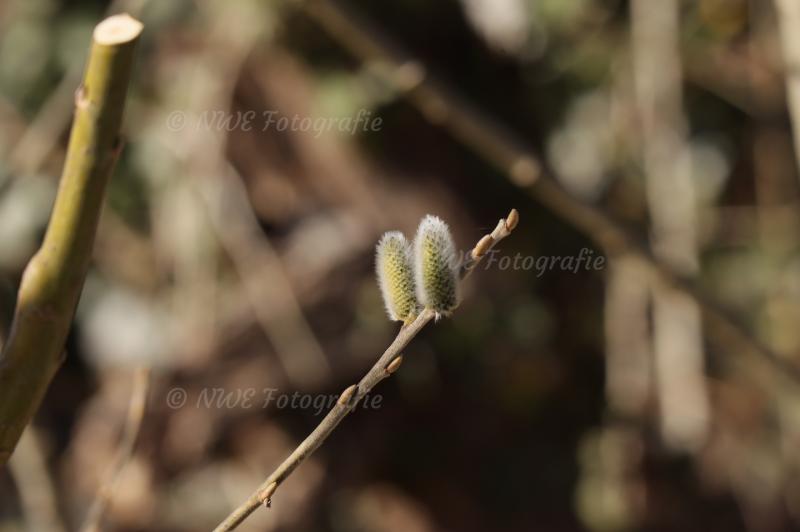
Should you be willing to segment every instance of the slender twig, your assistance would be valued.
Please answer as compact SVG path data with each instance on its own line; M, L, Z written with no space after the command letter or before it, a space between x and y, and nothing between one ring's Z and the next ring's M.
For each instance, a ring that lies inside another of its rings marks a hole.
M330 376L331 368L318 341L307 320L278 255L268 237L258 230L257 222L240 177L234 167L221 159L212 168L226 167L220 171L230 173L230 179L196 179L195 186L202 203L208 211L216 236L229 254L246 290L246 295L262 328L272 342L290 380L308 386L318 384Z
M436 315L431 309L424 309L411 324L402 327L394 340L359 383L349 387L342 392L336 404L321 422L291 454L276 468L250 497L238 507L216 528L213 532L226 532L234 529L262 504L270 506L271 498L280 484L310 455L323 443L343 419L374 386L397 370L402 361L401 352L408 344ZM473 271L484 255L501 240L509 235L517 225L519 216L516 210L512 210L507 218L501 219L492 233L484 236L476 245L459 268L459 276L463 280Z
M98 532L102 529L101 525L104 514L113 494L114 488L121 473L133 454L145 413L150 382L150 368L142 367L136 370L133 377L133 381L127 416L120 443L113 461L110 465L83 524L81 528L81 532Z
M48 466L48 454L42 432L35 426L31 424L24 432L20 440L15 453L8 463L19 497L27 530L35 530L39 532L66 532L66 528L59 510L59 499L53 476Z
M798 169L800 171L800 3L795 0L775 0L776 7L778 12L778 19L783 53L788 107L793 131L794 148Z
M297 0L300 7L334 39L362 61L377 66L373 70L399 91L433 123L446 129L454 137L507 175L513 184L527 191L539 202L600 245L609 256L626 256L656 282L686 294L700 304L710 335L731 353L743 352L756 355L795 380L800 382L800 368L787 357L777 353L762 343L704 292L695 281L687 278L656 258L640 240L601 208L576 198L567 192L548 174L534 152L516 135L477 108L454 90L433 76L419 60L388 39L374 25L352 9L335 0Z
M81 88L76 92L76 112L62 176L52 214L42 246L26 267L21 284L10 334L0 356L0 465L4 464L12 452L24 428L38 407L52 378L60 364L63 348L89 265L98 220L106 185L120 151L119 132L136 42L142 30L141 23L126 15L117 15L104 20L94 30L92 47Z
M696 275L699 263L697 235L697 203L686 135L687 120L684 112L682 70L679 43L680 27L680 0L632 0L630 22L632 67L635 108L641 133L639 143L642 154L652 247L659 260L686 276ZM693 299L669 287L655 286L652 292L652 341L654 360L654 381L659 407L659 424L664 442L674 449L694 451L705 441L709 431L710 407L704 368L705 355L702 334L702 318L699 307Z
M225 158L227 132L217 128L204 128L192 135L182 135L174 155L188 166L191 179L177 180L176 185L201 201L191 203L194 208L200 208L211 223L214 236L228 254L244 288L244 293L257 322L269 340L289 380L307 386L316 386L330 376L330 366L317 338L311 329L280 258L269 240L260 229L237 170ZM198 72L191 111L200 115L210 109L225 109L233 97L239 73L255 42L263 36L263 22L249 18L249 11L228 10L226 17L220 17L214 1L198 2L201 13L208 19L210 29L203 48L198 50L197 57L202 57L209 71L217 72L212 81L208 79L206 70ZM230 27L237 27L237 32L231 33Z

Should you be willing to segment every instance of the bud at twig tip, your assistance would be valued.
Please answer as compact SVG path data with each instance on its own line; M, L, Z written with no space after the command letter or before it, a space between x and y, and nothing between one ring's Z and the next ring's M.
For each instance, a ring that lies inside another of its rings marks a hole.
M519 221L519 214L516 209L512 209L505 221L506 227L509 232L513 230L517 225Z

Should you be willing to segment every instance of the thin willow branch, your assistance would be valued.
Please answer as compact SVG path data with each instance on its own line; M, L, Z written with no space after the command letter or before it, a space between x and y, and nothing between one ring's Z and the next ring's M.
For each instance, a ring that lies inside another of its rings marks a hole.
M49 468L47 447L44 442L43 434L34 426L29 426L24 432L20 440L15 453L8 463L20 501L26 529L41 532L68 532L59 511L59 497L55 485L54 479Z
M102 528L102 520L113 494L116 483L125 466L132 457L145 414L150 383L150 369L146 367L136 369L133 378L133 382L126 421L116 455L106 474L98 491L81 529L82 532L99 532Z
M684 112L682 66L679 47L681 26L679 0L631 0L630 41L635 108L641 129L639 142L643 166L652 245L656 257L684 275L696 275L699 265L697 229L697 202L694 179L687 155L689 151L686 135L687 119ZM657 395L661 436L667 446L677 450L696 451L706 439L710 428L711 409L704 368L705 356L700 309L693 299L670 288L658 286L652 291L652 336L655 391Z
M230 256L243 285L257 321L272 342L290 381L308 386L321 383L331 375L331 369L323 350L309 324L288 278L284 267L269 238L260 231L240 175L232 165L220 160L209 166L213 168L226 167L221 171L230 174L226 179L196 179L194 185L207 211L217 237ZM198 171L196 175L202 175L202 171Z
M117 15L104 20L94 30L92 46L82 85L76 94L76 111L64 168L50 221L41 247L28 264L23 275L9 337L0 354L0 466L6 462L26 425L37 409L53 376L60 364L64 345L89 265L98 220L106 185L120 151L119 132L136 43L142 30L142 24L127 15Z
M381 381L396 371L402 362L402 351L415 336L436 316L431 309L424 309L411 324L402 327L394 340L359 383L349 387L342 392L336 404L321 422L291 454L276 468L250 497L238 507L216 528L213 532L226 532L234 529L262 504L270 506L271 498L280 484L309 456L323 443L349 412ZM475 246L460 267L459 275L462 280L468 277L488 251L511 233L518 223L519 216L516 210L512 210L507 218L499 220L498 224L492 233L484 236Z
M458 93L431 75L420 61L388 39L361 15L336 0L296 0L300 7L334 39L359 59L375 67L374 71L399 91L434 124L444 128L456 139L474 151L505 174L513 184L526 191L547 208L593 240L610 256L626 256L656 282L684 293L699 303L710 333L717 342L732 353L742 352L753 354L790 376L793 380L800 381L800 368L762 343L702 291L698 284L657 259L641 241L601 208L578 199L567 192L547 172L532 149L515 134L477 108Z
M792 125L795 157L800 172L800 3L796 0L775 0L776 7L778 12L778 19L783 53L786 82L787 102Z

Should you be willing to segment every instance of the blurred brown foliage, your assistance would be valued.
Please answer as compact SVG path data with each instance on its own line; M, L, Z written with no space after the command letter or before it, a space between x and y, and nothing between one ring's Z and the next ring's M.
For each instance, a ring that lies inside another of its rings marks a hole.
M322 418L316 407L279 407L276 396L335 394L360 378L393 337L397 327L386 320L373 274L373 246L386 229L412 234L421 216L431 212L450 222L458 245L466 249L512 207L520 209L522 223L501 246L500 257L576 257L585 247L598 257L604 250L513 186L505 177L430 122L378 73L388 65L358 60L292 2L128 1L4 0L0 8L0 318L5 314L25 263L40 241L60 173L71 111L91 29L106 11L128 10L146 25L125 120L127 146L110 186L91 271L67 348L69 355L9 469L0 473L0 530L72 531L82 522L119 444L135 367L152 367L153 383L138 446L115 487L106 521L108 530L190 531L211 529L264 478ZM280 489L269 511L257 511L241 530L399 531L658 530L791 530L800 523L800 384L698 331L699 374L664 385L653 291L630 264L609 259L601 270L522 267L483 266L466 284L464 302L452 317L432 325L408 347L401 371L377 388L379 407L358 409ZM680 1L674 44L676 113L657 113L656 127L678 132L675 148L658 160L679 159L690 198L654 193L646 143L656 141L643 130L642 80L636 57L647 59L648 39L632 41L636 10L622 0L492 0L368 2L349 1L470 100L531 144L564 187L658 244L659 213L682 203L690 207L694 267L687 270L766 344L800 365L800 281L798 181L776 13L770 2L723 0ZM360 115L375 128L314 130L323 120ZM669 437L688 416L696 416L689 441ZM213 390L234 394L231 403L207 402ZM668 402L687 393L701 398L688 405ZM248 405L235 395L248 389L256 395ZM178 388L186 393L179 407L170 402ZM666 339L687 346L682 332Z

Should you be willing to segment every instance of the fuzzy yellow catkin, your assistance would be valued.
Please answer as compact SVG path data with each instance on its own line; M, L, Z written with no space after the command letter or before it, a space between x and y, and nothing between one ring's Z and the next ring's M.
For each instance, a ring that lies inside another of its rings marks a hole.
M459 286L458 267L455 246L447 224L436 216L428 215L421 222L414 241L414 265L417 295L418 300L422 305L435 311L438 317L450 314L459 303Z
M376 271L385 306L390 319L396 321L410 322L416 317L419 307L416 297L415 282L412 264L411 247L406 238L401 232L393 231L384 234L376 248Z

